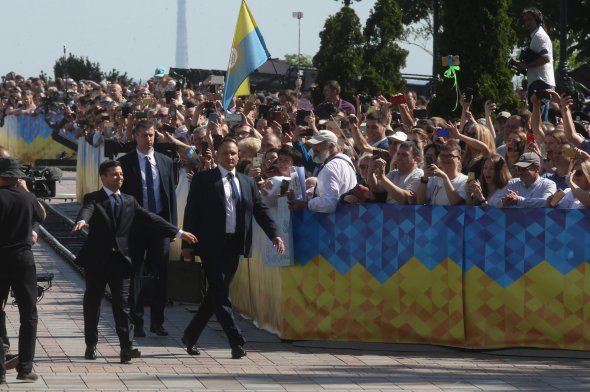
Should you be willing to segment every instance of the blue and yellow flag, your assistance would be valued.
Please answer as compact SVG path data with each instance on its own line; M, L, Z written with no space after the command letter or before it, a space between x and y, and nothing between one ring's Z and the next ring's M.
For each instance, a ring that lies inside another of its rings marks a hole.
M231 50L228 68L223 95L223 109L227 109L233 97L239 89L242 94L249 94L249 83L248 76L267 61L270 56L263 38L251 13L245 1L243 0L241 5Z

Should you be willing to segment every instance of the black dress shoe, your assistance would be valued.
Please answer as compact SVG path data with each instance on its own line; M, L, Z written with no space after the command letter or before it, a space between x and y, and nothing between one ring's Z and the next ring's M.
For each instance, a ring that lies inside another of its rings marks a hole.
M246 351L244 350L242 346L234 346L231 351L232 359L239 359L247 355Z
M120 361L122 364L129 363L132 359L141 357L141 353L138 349L126 348L122 348L120 354Z
M29 382L34 382L38 380L38 375L32 371L28 372L18 372L16 379L20 381Z
M84 358L88 360L95 360L97 357L96 350L96 346L94 345L89 345L87 346L86 347L86 352L85 350Z
M159 336L168 336L168 333L166 329L160 324L152 324L150 328L150 332L154 333Z
M186 346L186 350L189 355L200 355L200 352L196 344L194 343L189 343L187 338L183 336L181 339L181 342Z
M144 329L142 328L144 327L136 327L134 330L134 337L137 338L146 337L146 334Z
M0 385L2 384L6 384L6 377L5 373L0 373Z
M20 362L19 360L19 356L16 354L7 354L5 357L5 364L6 370L10 370L16 368Z

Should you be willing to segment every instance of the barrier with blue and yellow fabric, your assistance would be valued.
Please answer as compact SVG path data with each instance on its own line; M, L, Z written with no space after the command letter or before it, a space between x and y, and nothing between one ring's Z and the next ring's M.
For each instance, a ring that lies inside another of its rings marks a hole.
M10 115L4 119L4 124L0 129L0 144L8 149L12 155L18 158L21 163L26 164L32 164L38 159L54 159L65 150L71 152L68 148L54 141L51 136L52 130L47 124L42 115L26 115L14 116Z
M499 209L462 206L405 206L370 204L355 206L340 205L334 214L299 212L291 215L295 266L279 268L264 267L264 255L258 248L253 258L241 264L232 289L232 299L238 310L285 339L323 339L437 344L460 347L485 348L521 346L589 350L590 346L590 232L589 213L585 210L522 209ZM259 229L254 236L264 235Z

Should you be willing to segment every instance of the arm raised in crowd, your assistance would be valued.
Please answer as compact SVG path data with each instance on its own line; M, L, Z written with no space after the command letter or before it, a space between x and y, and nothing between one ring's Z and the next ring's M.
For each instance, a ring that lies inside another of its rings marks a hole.
M496 139L496 132L491 117L491 113L496 109L496 105L493 101L489 100L487 100L484 105L484 114L486 123L486 127L491 133L494 140Z
M542 128L541 109L541 104L540 100L534 92L530 98L533 108L531 118L531 127L537 141L540 144L544 143L544 139L545 135Z
M569 96L565 95L560 97L556 92L552 90L548 90L551 95L553 101L559 103L561 111L563 121L564 131L567 138L575 147L580 148L585 139L575 131L574 121L573 120L570 107L573 103L573 99Z
M354 143L357 149L361 151L361 153L366 152L372 152L373 149L366 139L362 134L359 127L359 119L354 115L349 115L349 129L351 132Z

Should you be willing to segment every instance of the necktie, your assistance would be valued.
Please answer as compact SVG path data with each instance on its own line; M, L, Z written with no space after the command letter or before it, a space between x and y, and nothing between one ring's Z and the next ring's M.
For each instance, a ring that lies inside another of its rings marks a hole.
M146 177L147 197L147 209L152 212L156 214L156 206L154 188L153 178L153 174L150 160L147 155L145 158L145 173Z
M120 199L118 195L114 193L110 195L112 196L114 201L113 206L113 213L115 221L118 220L120 213L121 208Z
M231 194L232 200L233 198L236 203L236 206L239 202L239 194L236 186L233 180L234 175L231 172L227 174L227 178L229 182L231 189Z

